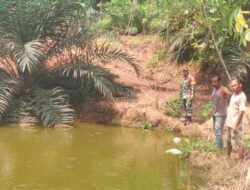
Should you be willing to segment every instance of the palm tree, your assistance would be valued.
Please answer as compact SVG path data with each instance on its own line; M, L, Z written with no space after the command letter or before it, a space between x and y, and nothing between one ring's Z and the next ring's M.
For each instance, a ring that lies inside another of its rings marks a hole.
M68 123L73 121L75 112L69 102L69 91L80 90L85 90L89 84L96 90L104 96L110 98L116 95L127 95L128 89L115 81L117 76L113 74L103 67L103 64L115 60L125 62L134 68L137 74L139 73L138 68L134 62L134 59L119 49L111 49L107 44L96 44L95 41L97 34L93 25L96 21L95 12L90 9L80 2L65 0L55 2L48 0L41 1L31 0L17 0L9 2L2 0L1 5L2 19L0 22L0 94L0 115L2 120L8 122L40 122L47 127L52 127L58 124Z

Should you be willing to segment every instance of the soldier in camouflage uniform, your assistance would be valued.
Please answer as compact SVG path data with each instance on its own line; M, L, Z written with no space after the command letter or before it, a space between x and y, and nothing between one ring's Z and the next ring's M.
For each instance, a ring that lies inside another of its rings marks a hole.
M185 112L184 120L182 121L186 122L183 124L187 124L187 122L191 122L192 114L192 101L194 97L194 88L195 82L194 77L189 74L188 67L183 67L183 79L182 79L179 91L179 96L183 107Z

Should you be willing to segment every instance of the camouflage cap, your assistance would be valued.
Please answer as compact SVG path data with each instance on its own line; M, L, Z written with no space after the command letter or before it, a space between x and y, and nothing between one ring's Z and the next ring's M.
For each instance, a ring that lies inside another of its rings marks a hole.
M183 66L182 70L184 71L188 71L188 67L187 66Z

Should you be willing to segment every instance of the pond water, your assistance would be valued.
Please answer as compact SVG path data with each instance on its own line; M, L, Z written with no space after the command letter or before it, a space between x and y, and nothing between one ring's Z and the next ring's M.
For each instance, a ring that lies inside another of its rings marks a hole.
M25 129L14 127L0 127L0 189L7 190L178 190L199 189L203 184L202 176L197 172L190 170L185 162L176 156L164 153L166 149L176 147L172 141L173 136L165 134L161 132L147 132L133 129L116 127L110 127L92 124L80 123L76 123L76 127L71 130L67 130L45 129L37 127L33 129Z

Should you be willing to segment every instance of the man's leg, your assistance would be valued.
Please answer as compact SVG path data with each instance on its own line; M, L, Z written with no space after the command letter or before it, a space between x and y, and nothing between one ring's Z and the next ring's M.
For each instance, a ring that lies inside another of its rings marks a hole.
M215 116L212 116L212 126L215 136L214 140L215 138L215 142L213 143L217 144L216 139L215 126Z
M229 160L232 151L231 136L231 128L229 127L227 127L227 157Z
M223 140L223 131L226 118L226 116L221 116L221 123L220 124L221 128L220 126L221 132L221 138L222 146L223 148L223 143L224 145Z
M186 102L186 109L187 121L190 122L192 121L192 100L187 99Z
M236 144L238 145L238 155L239 161L243 161L244 155L244 148L242 136L242 128L241 128L239 129L238 130L238 131L235 135L234 137L235 143Z
M187 113L186 109L187 111L186 104L186 99L182 99L181 101L184 112L184 118L181 120L184 122L186 122L187 118Z
M227 142L227 158L230 159L230 157L232 150L232 146L231 142Z
M241 143L241 145L239 145L238 150L238 156L240 161L243 161L244 155L244 147Z
M213 116L212 119L212 124L213 130L215 133L215 116Z
M223 120L222 116L215 116L214 118L214 122L215 138L217 147L221 149L223 148L222 134Z

